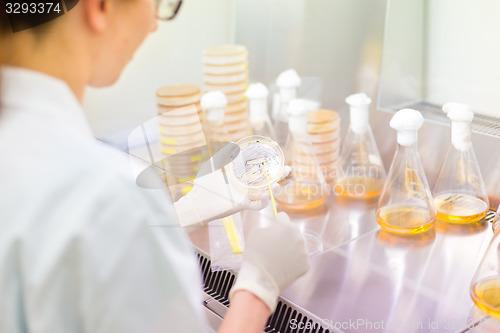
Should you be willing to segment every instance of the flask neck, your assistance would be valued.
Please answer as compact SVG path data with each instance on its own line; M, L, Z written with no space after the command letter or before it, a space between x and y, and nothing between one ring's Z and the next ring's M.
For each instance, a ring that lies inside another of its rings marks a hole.
M280 99L282 104L288 104L291 100L296 98L296 89L295 87L291 88L287 88L281 87L279 90Z
M418 147L416 141L414 144L410 145L404 145L398 144L396 151L396 155L397 155L399 159L410 160L414 160L414 157L418 157Z
M267 109L267 100L265 99L249 99L249 104L250 122L253 124L260 124L265 122L268 116Z
M356 106L350 105L350 127L353 132L357 134L363 134L367 129L369 125L369 114L368 105Z
M397 139L398 145L403 147L407 147L409 148L414 146L415 147L417 146L418 136L418 132L414 130L402 130L397 132Z
M289 115L288 126L289 124L289 131L294 134L297 135L303 135L307 134L307 118L306 113L302 113L304 114L294 115Z
M416 140L413 144L407 145L403 145L399 143L398 144L398 149L403 151L408 152L416 151L418 150L418 146Z
M462 151L467 151L471 146L471 135L470 122L458 121L453 121L451 125L451 140L453 145L457 150Z
M218 126L223 125L224 121L224 108L209 108L211 109L206 109L206 111L204 119L206 119L206 122L210 125Z

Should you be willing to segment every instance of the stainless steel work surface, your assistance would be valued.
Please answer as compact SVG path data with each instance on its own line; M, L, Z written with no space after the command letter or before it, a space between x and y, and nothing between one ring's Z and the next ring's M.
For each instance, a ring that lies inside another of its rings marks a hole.
M488 317L474 306L469 294L470 281L492 236L491 224L486 221L472 225L454 225L439 223L430 232L410 237L392 235L380 229L375 219L375 204L342 200L331 196L327 206L307 213L290 213L292 220L303 228L320 231L323 242L323 251L311 257L311 270L282 293L283 297L322 319L325 328L333 326L338 332L491 332L500 331L500 323ZM191 237L196 246L209 253L208 238L205 227L191 232ZM260 214L255 212L244 212L246 232L258 223ZM294 332L294 323L290 323L290 332ZM268 207L261 215L269 215Z

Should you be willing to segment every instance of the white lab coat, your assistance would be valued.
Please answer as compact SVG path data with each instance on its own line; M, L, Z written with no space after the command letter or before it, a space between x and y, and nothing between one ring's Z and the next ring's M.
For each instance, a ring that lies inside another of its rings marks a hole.
M2 88L0 118L0 333L68 333L72 332L109 333L203 332L205 327L200 302L200 274L186 236L177 225L170 200L163 191L139 189L129 171L126 156L94 139L85 119L81 106L64 82L40 73L5 66L2 70Z

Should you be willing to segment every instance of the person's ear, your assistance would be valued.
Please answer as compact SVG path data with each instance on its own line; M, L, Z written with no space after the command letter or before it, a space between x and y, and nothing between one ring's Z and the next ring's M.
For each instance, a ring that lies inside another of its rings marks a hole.
M109 4L109 0L83 0L84 9L86 13L87 20L91 29L97 32L101 32L105 30L107 26L107 12Z

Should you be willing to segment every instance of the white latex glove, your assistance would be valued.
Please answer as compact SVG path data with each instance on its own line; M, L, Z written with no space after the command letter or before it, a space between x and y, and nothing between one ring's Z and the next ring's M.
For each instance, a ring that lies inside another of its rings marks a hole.
M230 300L237 290L247 290L258 297L274 312L280 291L284 289L308 271L310 265L304 239L297 226L292 224L287 214L280 212L275 222L271 226L263 228L256 228L251 231L246 240L243 262L235 284L229 294Z
M205 222L216 219L226 217L245 209L259 210L267 206L269 199L269 193L265 192L259 200L250 200L246 193L240 191L233 186L228 179L228 175L220 169L214 172L211 172L195 179L193 189L174 203L176 209L180 225L184 227L201 222ZM285 167L282 175L279 179L286 177L291 172L291 167ZM272 186L273 193L279 193L279 183Z

